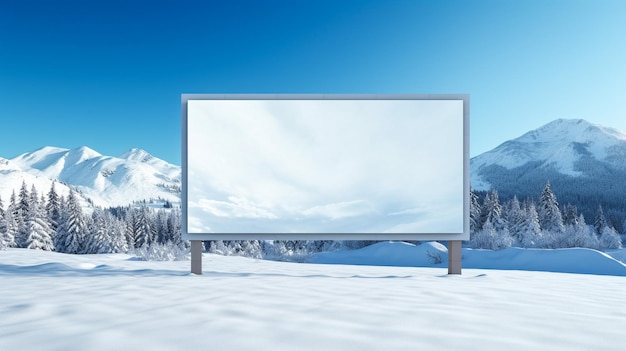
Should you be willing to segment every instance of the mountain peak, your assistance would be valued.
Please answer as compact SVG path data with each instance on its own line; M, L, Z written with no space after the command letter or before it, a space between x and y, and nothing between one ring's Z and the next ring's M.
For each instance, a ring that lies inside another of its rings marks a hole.
M120 158L133 161L142 162L147 162L155 158L151 154L144 150L139 148L131 148L131 149L125 152L121 155L118 157Z
M100 153L86 146L82 146L75 148L68 151L68 155L77 155L81 156L82 159L90 159L95 157L102 156Z
M566 142L589 143L602 142L604 138L626 140L626 134L615 129L591 123L583 119L557 119L537 129L531 131L514 140L514 141L523 143L534 142Z

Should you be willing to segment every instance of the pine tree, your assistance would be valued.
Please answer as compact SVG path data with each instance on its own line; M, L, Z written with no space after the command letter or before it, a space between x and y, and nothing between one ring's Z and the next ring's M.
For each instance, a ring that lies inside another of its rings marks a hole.
M495 228L488 218L483 225L482 229L475 233L471 236L470 241L472 247L479 249L492 249L496 240L497 234Z
M607 249L621 249L622 245L620 237L615 230L611 227L607 225L603 229L599 239L601 248L606 250Z
M507 204L506 218L508 225L509 232L510 234L516 242L521 244L523 242L523 238L525 231L525 222L526 212L521 207L519 201L515 195L514 198Z
M470 233L475 233L481 229L481 208L478 201L478 197L470 187Z
M13 189L10 199L9 207L7 209L8 212L10 208L11 209L12 209L11 213L12 213L16 221L19 219L17 219L18 211L18 207L15 192Z
M484 225L488 220L493 225L496 231L503 231L506 227L506 223L502 215L502 207L499 202L498 192L494 189L486 195L483 205L481 221Z
M14 237L15 247L19 247L17 242L18 240L20 221L21 217L19 213L18 206L16 198L15 191L13 190L10 198L10 202L7 211L6 216L8 225L9 225ZM9 213L13 221L9 223Z
M12 201L9 205L4 213L3 220L3 224L0 224L0 226L4 225L6 226L4 229L0 228L0 234L4 232L3 236L4 246L8 248L12 248L17 247L16 238L18 234L18 230L19 226L15 217L16 210L15 209L15 201ZM15 196L12 196L12 199L15 200Z
M69 215L66 202L64 198L60 196L59 201L59 216L57 224L57 229L53 236L53 240L55 251L64 253L67 252L66 244L68 233L69 219Z
M98 224L94 222L94 214L96 211L95 208L91 216L87 215L84 215L85 227L86 229L85 234L83 239L82 248L80 253L87 254L96 254L101 244L101 243L98 239L101 239L101 237L96 240L95 235L100 231L97 227Z
M89 231L88 229L89 234L86 240L86 243L84 251L85 253L96 254L109 253L113 252L109 233L110 229L105 217L105 214L103 210L99 208L95 208L89 221L88 225Z
M23 180L18 197L18 200L16 208L16 214L18 229L15 239L18 248L22 248L26 247L26 239L29 233L29 229L26 223L26 216L29 211L31 199L27 189L26 183Z
M570 225L577 225L579 217L577 207L570 204L568 204L564 207L563 212L563 222L565 226Z
M66 222L67 234L65 240L64 247L67 253L82 253L84 249L84 243L87 229L81 207L73 190L70 190L67 201L67 217Z
M134 248L138 247L137 244L137 236L139 225L138 217L136 209L129 209L125 214L125 218L124 222L125 224L125 228L124 232L129 248Z
M523 247L538 247L542 245L542 235L539 222L538 214L535 206L532 201L526 205L525 212L524 220L522 225L521 236L521 243Z
M31 195L29 206L24 225L27 230L27 234L25 238L24 247L31 249L36 249L50 251L54 249L52 237L52 231L49 225L47 215L43 204L38 201L37 191L33 185L30 195Z
M1 196L0 197L0 250L5 249L8 245L8 237L7 239L8 226L6 222L5 216L5 212Z
M124 253L128 252L128 244L126 240L125 231L125 227L122 221L115 217L108 211L105 215L107 228L109 228L108 234L110 243L110 248L112 253Z
M0 218L4 219L3 218L5 217L5 213L4 206L1 196L0 197Z
M551 190L549 181L547 182L545 187L541 194L540 205L538 212L540 225L542 230L557 233L562 233L564 230L562 215L560 211L557 199L553 192Z
M566 225L565 230L566 243L565 247L573 247L588 248L597 249L599 246L599 242L596 236L591 233L586 223L583 215L581 214L577 219L575 223Z
M595 216L594 227L597 234L599 237L604 229L604 228L609 226L605 216L604 217L604 212L602 207L603 206L599 205Z
M56 233L61 214L61 208L59 195L56 193L55 186L56 181L53 181L50 189L48 193L47 200L46 209L52 230Z
M189 242L182 241L181 226L182 228L181 221L181 212L177 209L173 209L169 214L167 224L168 241L172 242L175 245L182 249L188 247Z
M143 206L138 210L137 227L136 238L135 243L135 247L147 247L155 241L156 233L156 229L153 223L151 214L149 209L147 206Z
M169 241L169 237L167 221L167 215L165 211L161 209L157 211L156 216L154 219L154 224L156 228L156 242L163 244L167 243Z
M30 201L30 196L28 192L26 183L23 180L18 196L18 201L17 208L18 214L20 217L19 222L20 220L20 224L23 222L29 209Z

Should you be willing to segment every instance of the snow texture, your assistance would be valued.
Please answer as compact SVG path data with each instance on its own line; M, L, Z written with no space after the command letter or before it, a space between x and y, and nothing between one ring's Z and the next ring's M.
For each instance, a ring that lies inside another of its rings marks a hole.
M439 252L445 261L445 247L437 242L417 246L401 243L383 243L362 249L315 256L318 261L367 264L371 265L341 265L278 262L204 254L204 276L190 275L188 261L160 262L141 261L124 254L94 255L73 255L15 248L0 253L0 350L168 350L177 349L252 350L536 350L622 350L626 342L626 306L623 302L624 276L573 274L527 271L533 265L540 268L568 267L574 273L587 273L590 266L599 274L624 275L626 268L608 256L592 250L533 250L509 249L500 251L464 250L464 275L449 277L443 267L382 267L386 265L432 265L431 256ZM611 254L624 256L622 249ZM480 266L491 269L466 268Z

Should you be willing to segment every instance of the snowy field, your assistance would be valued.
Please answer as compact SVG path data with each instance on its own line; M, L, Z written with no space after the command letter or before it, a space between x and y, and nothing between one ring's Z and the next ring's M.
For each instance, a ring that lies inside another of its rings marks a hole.
M288 263L204 254L204 276L189 274L189 261L167 262L145 262L124 254L96 255L73 255L22 249L0 250L0 350L502 350L622 350L626 348L626 266L618 261L625 258L623 250L610 253L616 258L591 250L504 250L496 252L464 249L464 266L490 269L465 268L462 276L447 276L445 265L433 263L446 257L445 247L436 243L415 246L399 243L383 243L357 251L321 254L309 259L318 263ZM560 270L580 271L576 273L536 272L528 269Z

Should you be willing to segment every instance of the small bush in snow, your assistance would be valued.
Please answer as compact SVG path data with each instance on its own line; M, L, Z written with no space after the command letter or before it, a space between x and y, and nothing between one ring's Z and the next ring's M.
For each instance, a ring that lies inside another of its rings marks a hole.
M137 257L147 261L173 261L190 260L190 253L188 249L179 247L178 245L168 244L152 243L151 245L138 248L134 249L133 252Z

